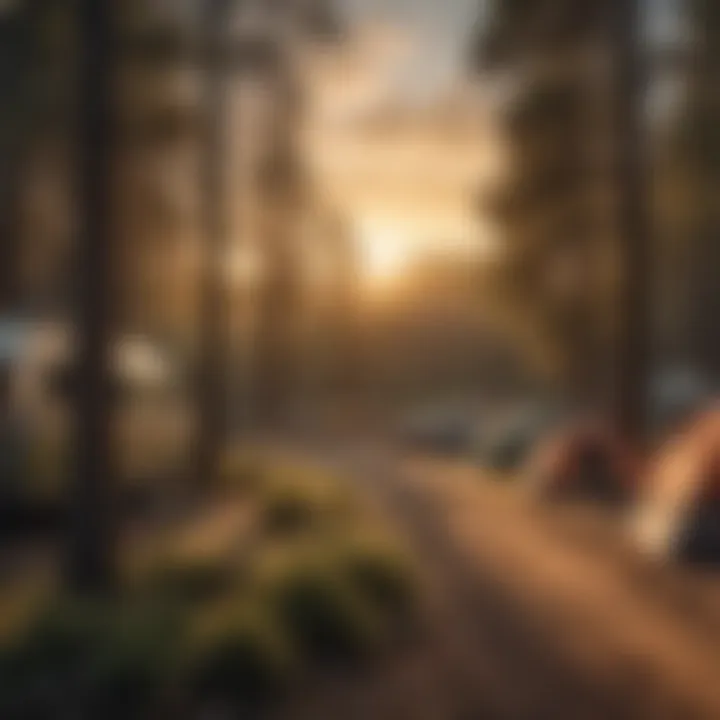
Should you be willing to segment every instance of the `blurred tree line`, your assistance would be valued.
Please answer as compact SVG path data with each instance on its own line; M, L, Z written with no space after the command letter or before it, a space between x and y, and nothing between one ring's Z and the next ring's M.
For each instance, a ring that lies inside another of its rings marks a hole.
M253 179L264 216L257 243L265 264L257 308L255 418L276 421L288 399L297 352L288 339L298 310L298 213L308 211L309 194L296 135L302 109L302 81L295 69L296 44L333 40L340 29L325 0L266 4L220 0L161 5L147 0L109 1L19 0L0 11L0 149L3 161L0 183L1 246L0 297L3 313L72 322L77 330L77 367L71 387L77 422L73 527L70 575L78 587L108 586L112 577L114 472L112 426L115 391L108 348L119 333L142 333L166 342L196 368L196 405L199 431L194 470L202 486L211 486L227 434L228 373L231 369L229 259L237 228L232 225L242 197L231 200L229 97L242 77L261 81L272 100L272 120ZM239 12L260 13L262 26L237 34L234 29Z
M714 276L719 264L716 214L713 194L717 129L715 120L717 64L715 35L720 14L709 2L645 3L588 2L577 0L495 0L472 45L472 67L499 87L501 128L509 150L510 172L480 198L481 212L493 217L502 237L501 256L490 272L501 302L514 310L515 320L533 347L539 345L560 389L580 403L600 403L614 384L620 396L631 396L653 370L669 363L689 364L715 381L720 368L714 319L720 297ZM661 12L672 12L668 32L656 39L650 30ZM652 245L647 219L652 220ZM628 177L635 190L628 193Z
M682 87L681 104L672 129L667 172L668 194L661 197L660 208L669 219L671 234L669 242L678 247L673 258L675 271L680 271L682 286L676 303L683 308L677 342L715 382L720 375L720 341L715 320L720 309L720 287L717 281L717 271L720 266L720 215L714 195L720 169L720 102L717 82L720 75L720 8L714 3L701 0L688 0L681 4L687 29L686 45L682 47L678 58L682 63Z
M510 169L506 177L481 200L481 212L491 215L503 236L501 261L491 269L490 281L496 288L503 303L511 309L540 345L547 366L553 369L558 384L586 397L594 388L598 375L601 297L607 294L607 284L601 288L600 248L607 245L607 228L602 226L599 205L608 182L597 163L603 129L601 112L598 61L603 41L599 19L600 3L508 0L495 3L477 41L474 59L477 70L499 79L507 98L501 109L502 125L509 152Z

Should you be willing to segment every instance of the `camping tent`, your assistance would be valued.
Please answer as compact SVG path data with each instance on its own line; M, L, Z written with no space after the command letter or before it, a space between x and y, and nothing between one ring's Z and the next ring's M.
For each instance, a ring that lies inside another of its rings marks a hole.
M544 499L577 499L584 498L612 502L624 502L634 496L638 474L638 464L633 455L615 433L599 424L587 423L577 423L566 427L541 444L531 458L526 473L528 487L536 497Z
M720 561L720 411L712 410L702 414L660 451L649 473L647 486L634 519L634 534L641 548L655 555L677 557L681 559Z

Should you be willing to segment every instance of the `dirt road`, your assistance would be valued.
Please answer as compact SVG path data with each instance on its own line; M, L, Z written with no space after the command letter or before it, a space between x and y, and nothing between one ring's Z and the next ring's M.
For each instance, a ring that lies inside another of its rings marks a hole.
M714 720L720 717L720 577L700 576L681 569L655 566L633 552L611 520L586 509L543 509L526 502L516 489L485 483L476 473L457 466L403 457L376 446L335 447L332 452L315 453L316 457L343 470L374 499L404 533L420 558L428 589L428 603L418 638L397 656L367 670L361 678L338 678L293 700L282 717L343 720L544 720L583 719Z

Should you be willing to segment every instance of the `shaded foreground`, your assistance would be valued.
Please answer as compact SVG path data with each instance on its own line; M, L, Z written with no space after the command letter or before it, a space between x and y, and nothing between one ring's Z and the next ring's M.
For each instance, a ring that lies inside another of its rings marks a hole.
M119 557L123 582L117 593L99 598L65 596L51 578L56 567L51 546L27 550L5 568L12 580L0 595L0 717L21 720L44 720L57 717L133 719L163 717L186 718L263 716L289 692L330 667L352 668L367 663L390 644L417 607L414 567L388 529L380 526L351 484L294 459L229 453L223 464L223 482L211 496L163 521L158 516L129 528Z
M359 504L351 514L304 514L305 500L327 496L287 494L288 485L270 486L259 495L243 484L222 499L195 508L189 521L169 521L167 534L138 525L127 537L128 572L137 575L134 560L162 554L165 547L174 555L218 558L220 570L254 557L253 566L276 554L259 550L284 546L296 560L309 539L323 557L343 557L341 540L360 518L372 519L372 528L391 527L419 562L424 599L419 614L407 609L393 619L392 641L362 662L307 663L285 692L270 691L272 702L251 714L282 720L374 720L639 719L720 718L720 690L715 681L720 662L720 575L652 564L643 558L624 539L619 519L588 507L537 506L511 484L491 482L468 466L396 453L383 444L323 440L271 443L268 448L278 462L285 457L321 471L307 479L334 478L332 498L355 498ZM18 583L24 566L36 585L52 573L53 560L40 545L13 559ZM32 603L31 587L27 598L0 613L6 627ZM181 717L201 718L214 708L202 704ZM219 718L246 717L221 706ZM232 666L228 688L237 686L238 668Z
M399 655L359 677L324 680L277 715L282 718L474 719L495 718L720 718L720 688L716 684L720 652L720 577L694 575L686 570L650 565L626 545L614 520L599 516L590 509L539 509L524 502L515 489L484 483L475 471L421 459L404 459L380 447L335 448L331 456L321 449L313 453L349 472L404 529L424 562L428 590L428 612L419 637Z

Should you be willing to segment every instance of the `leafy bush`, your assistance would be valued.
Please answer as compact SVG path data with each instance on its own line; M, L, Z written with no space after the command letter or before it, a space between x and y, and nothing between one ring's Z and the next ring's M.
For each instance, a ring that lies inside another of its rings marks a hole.
M122 608L109 618L94 664L92 716L125 718L142 716L157 704L164 690L170 684L174 658L182 632L182 617L165 604L155 607L151 605L132 608Z
M313 468L278 463L272 470L264 487L261 502L262 524L265 530L272 534L292 534L315 527L319 529L333 525L343 524L353 513L355 504L338 479Z
M177 637L176 627L167 612L151 612L149 608L135 608L64 601L43 613L3 651L0 666L4 689L0 696L0 717L55 718L61 709L80 718L116 718L137 717L150 708L163 685L172 649L172 639Z
M380 638L380 626L371 606L353 589L336 565L318 557L308 557L290 562L273 577L269 585L270 605L297 646L308 657L323 660L327 659L355 661L364 657L376 647Z
M95 608L80 608L70 605L52 608L44 612L4 647L0 661L0 674L3 680L0 698L0 716L19 717L21 711L29 716L49 717L52 706L65 707L77 702L80 691L79 684L90 663L99 634L100 628Z
M245 455L232 472L233 488L252 493L248 508L257 509L264 533L253 534L246 557L234 555L235 545L208 552L184 549L178 540L160 560L150 551L151 567L139 565L125 593L130 602L83 603L73 599L59 602L31 622L31 626L0 652L0 718L52 719L63 713L80 720L149 717L168 710L168 699L191 699L199 711L216 702L240 711L261 706L273 699L296 675L297 661L359 661L380 647L400 618L411 616L416 581L410 563L389 539L372 534L362 534L366 520L354 497L338 478L311 467L284 463L262 463Z
M314 522L322 510L316 494L313 488L294 483L278 483L266 491L263 501L262 512L262 523L265 530L272 534L286 534L293 533L308 529Z
M186 651L187 684L200 702L223 702L237 708L262 705L274 698L289 682L294 666L294 658L290 645L275 621L260 607L247 602L234 603L214 608L200 617L193 630Z
M339 563L355 589L376 607L388 618L394 620L405 616L412 610L418 591L417 579L410 560L390 542L380 538L365 537L356 539L348 543L342 548Z
M145 583L145 588L151 592L169 600L192 603L215 599L229 592L237 583L237 573L231 562L225 557L198 555L186 557L176 557L164 558L151 569Z

